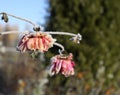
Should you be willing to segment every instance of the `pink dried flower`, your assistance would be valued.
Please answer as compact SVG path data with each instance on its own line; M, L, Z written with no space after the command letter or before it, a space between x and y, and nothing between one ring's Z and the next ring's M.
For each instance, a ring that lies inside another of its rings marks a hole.
M73 56L71 53L67 56L64 56L58 55L51 58L51 64L50 71L50 75L54 75L60 73L58 72L62 73L65 77L71 76L69 75L74 75L75 71L74 73L74 68L75 64L72 60Z
M39 50L37 51L43 52L48 51L49 48L51 48L56 40L51 37L53 36L44 33L38 32L34 34L32 33L26 34L23 36L18 44L17 49L22 52L24 52L28 50L33 50L34 51Z

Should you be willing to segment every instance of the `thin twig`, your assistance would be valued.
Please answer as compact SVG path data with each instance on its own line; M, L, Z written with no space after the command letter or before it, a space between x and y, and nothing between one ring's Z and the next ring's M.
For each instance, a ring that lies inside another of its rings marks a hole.
M59 50L59 52L61 55L64 50L65 52L64 46L58 43L55 43L53 44L61 48L61 50Z
M78 34L71 33L67 32L63 32L51 31L38 31L41 32L52 35L66 35L74 37L78 35ZM36 32L31 32L34 34ZM80 33L79 35L81 36Z
M44 33L52 34L63 35L76 36L76 34L65 32L53 31L55 32L51 31L47 31Z
M23 18L10 14L3 12L0 13L1 14L7 14L7 15L15 18L18 19L22 20L31 24L35 27L39 26L37 25L31 21L27 19Z
M65 32L55 32L49 31L51 32L47 31L48 32L38 31L40 32L47 33L45 34L58 35L67 35L75 37L77 37L79 41L80 39L81 41L82 37L79 33L77 34ZM0 32L0 35L10 34L17 33L22 33L20 34L25 33L29 33L29 31L19 32L21 31L7 31L3 32ZM34 34L36 32L31 32Z
M78 34L80 33L76 34L67 32L63 32L53 31L55 32L51 31L47 31L44 33L55 35L66 35L74 37L73 40L78 40L79 41L82 40L82 35ZM80 42L78 42L78 43L79 43Z
M30 32L28 31L7 31L5 32L0 32L0 35L13 34L25 34Z

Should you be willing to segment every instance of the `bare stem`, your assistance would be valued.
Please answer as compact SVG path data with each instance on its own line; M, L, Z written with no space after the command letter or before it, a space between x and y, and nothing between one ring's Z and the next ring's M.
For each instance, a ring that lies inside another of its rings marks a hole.
M57 35L66 35L74 37L77 37L75 39L80 41L81 39L82 41L82 35L78 34L80 33L76 34L67 32L63 32L53 31L55 32L51 31L46 31L45 33L51 34L54 35L54 34Z
M0 32L0 35L13 34L25 34L30 32L28 31L7 31L5 32Z
M76 36L76 34L66 32L62 32L54 31L55 32L51 31L47 31L44 33L52 34L63 35Z
M55 43L53 44L61 48L61 51L59 48L59 52L61 55L64 50L65 52L64 46L58 43Z
M39 25L37 25L31 21L27 19L23 18L10 14L3 12L0 13L1 14L7 14L7 15L15 18L18 19L22 20L31 24L35 27L37 26Z
M81 40L82 36L78 33L79 34L75 34L66 32L55 32L49 31L51 32L47 31L45 32L43 32L43 33L55 35L67 35L75 37L75 36L79 36L79 40ZM10 34L17 33L29 33L29 31L19 32L21 31L6 31L4 32L0 32L0 35ZM35 33L34 31L33 34ZM40 32L42 32L41 30Z

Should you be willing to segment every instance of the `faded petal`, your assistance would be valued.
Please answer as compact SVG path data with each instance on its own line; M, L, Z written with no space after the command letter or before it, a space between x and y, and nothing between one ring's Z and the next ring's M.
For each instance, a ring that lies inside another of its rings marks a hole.
M62 61L57 59L58 58L54 57L51 59L51 61L50 74L51 75L58 74L61 69L62 63Z
M70 60L68 61L64 61L62 65L62 68L61 73L67 77L71 75L74 75L74 67L71 61Z

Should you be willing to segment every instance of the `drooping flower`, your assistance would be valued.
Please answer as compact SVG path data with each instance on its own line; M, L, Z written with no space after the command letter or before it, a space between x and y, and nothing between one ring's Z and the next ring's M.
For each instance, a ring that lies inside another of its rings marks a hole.
M50 73L51 76L56 74L60 73L64 75L66 77L73 75L74 75L75 71L74 73L74 68L75 64L73 60L72 62L73 56L71 53L67 56L57 55L51 58L51 62Z
M76 43L79 44L80 42L81 39L82 41L82 37L78 32L78 34L70 39L71 40Z
M51 48L56 40L52 38L52 36L48 34L42 32L39 32L35 33L34 34L32 33L26 34L23 36L18 44L17 49L18 50L22 52L29 51L34 51L39 50L37 51L43 52L48 51L49 48Z

